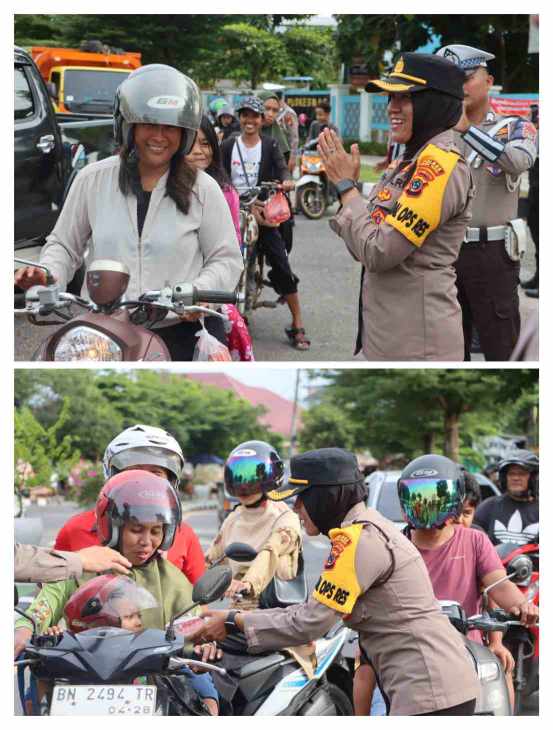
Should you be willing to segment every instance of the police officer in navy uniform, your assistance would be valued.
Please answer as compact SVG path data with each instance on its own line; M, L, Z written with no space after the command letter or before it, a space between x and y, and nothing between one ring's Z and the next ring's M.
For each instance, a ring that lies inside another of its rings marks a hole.
M487 67L487 62L495 58L491 53L469 46L455 44L442 47L437 53L453 62L466 73L464 112L455 129L458 133L458 145L471 168L476 187L476 195L472 208L472 216L456 266L458 294L463 313L463 327L465 343L465 360L469 360L473 328L478 331L481 346L486 360L505 361L510 357L520 332L520 319L518 293L520 258L525 247L526 229L524 222L517 218L520 176L532 167L536 158L536 129L530 122L518 117L503 117L495 113L490 105L489 92L494 80Z

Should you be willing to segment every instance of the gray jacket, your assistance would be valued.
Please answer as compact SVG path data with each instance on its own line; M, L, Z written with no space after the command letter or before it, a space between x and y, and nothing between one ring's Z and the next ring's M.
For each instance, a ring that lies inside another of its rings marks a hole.
M231 291L235 289L243 267L243 262L228 204L218 184L206 172L198 171L187 216L180 212L172 199L166 196L167 173L161 177L152 193L142 233L138 235L137 216L137 200L134 195L124 196L119 188L118 179L120 162L118 157L111 157L85 167L77 176L56 225L41 252L40 263L48 266L64 289L82 263L88 246L87 260L112 259L125 263L130 268L130 281L125 298L135 299L147 290L155 290L181 282L193 283L197 288ZM86 297L86 283L82 293Z

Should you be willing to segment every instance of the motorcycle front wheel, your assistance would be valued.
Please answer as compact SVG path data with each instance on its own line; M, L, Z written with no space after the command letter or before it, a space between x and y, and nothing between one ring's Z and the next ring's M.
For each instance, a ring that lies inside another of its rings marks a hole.
M302 187L298 192L298 204L302 211L308 218L316 220L321 218L324 214L326 209L326 199L323 189L315 183L309 183Z
M336 715L345 716L350 716L354 715L354 708L347 694L336 685L329 683L327 690L336 708Z

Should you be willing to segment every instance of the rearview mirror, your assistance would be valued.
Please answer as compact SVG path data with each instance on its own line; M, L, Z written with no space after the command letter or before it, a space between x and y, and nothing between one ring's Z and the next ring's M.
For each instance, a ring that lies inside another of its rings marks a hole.
M511 581L516 584L523 583L529 579L532 573L533 568L532 561L527 555L519 555L510 562L507 570L508 574L516 573L510 577Z
M226 566L216 566L209 569L195 584L193 589L192 598L194 604L208 604L217 600L222 597L232 582L232 572L230 568Z
M252 562L257 556L257 551L247 544L238 542L233 542L225 550L225 556L228 558L237 562Z

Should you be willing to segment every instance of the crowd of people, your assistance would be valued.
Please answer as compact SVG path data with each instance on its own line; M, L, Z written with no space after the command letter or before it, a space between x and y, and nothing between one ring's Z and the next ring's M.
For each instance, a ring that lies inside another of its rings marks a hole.
M360 651L353 685L356 714L438 715L472 715L478 695L478 679L460 636L440 610L436 599L458 600L468 615L479 613L482 589L489 587L492 600L530 626L538 620L537 610L511 581L496 582L507 574L492 544L538 542L538 459L532 452L516 450L499 465L503 496L480 501L479 485L469 473L446 457L428 454L414 459L403 470L396 489L407 526L402 533L379 512L366 506L367 489L355 456L340 448L322 448L292 457L289 478L284 484L284 464L277 451L267 442L251 441L240 444L229 454L224 471L225 489L240 502L223 523L204 557L195 532L182 519L178 487L184 460L180 445L163 429L138 424L117 435L106 448L103 461L105 481L93 510L75 515L60 529L53 550L15 545L15 580L39 580L43 585L24 617L15 622L15 657L22 653L34 631L58 636L64 632L58 625L64 617L67 630L76 632L102 625L117 626L133 631L164 627L191 602L192 587L209 565L228 560L234 578L227 592L232 601L230 610L197 609L206 620L191 636L204 660L217 660L221 653L214 642L241 631L250 653L284 648L303 666L309 666L312 640L324 635L340 618L358 633ZM302 528L308 536L325 535L331 540L331 551L312 593L304 602L268 611L274 581L294 581L303 571ZM211 714L219 714L218 694L210 674L185 671L182 680L191 683ZM470 638L487 643L504 668L512 696L513 658L496 633L486 636L475 630ZM225 559L226 546L244 541L254 549L257 557L247 563ZM435 508L424 511L416 509L422 495ZM47 681L38 688L41 697L49 692ZM507 533L496 528L501 523L510 525ZM506 519L518 510L519 520ZM286 503L295 497L293 511Z
M356 144L348 155L331 120L329 104L319 103L307 139L317 141L329 181L336 188L341 208L329 223L362 267L356 354L361 348L367 360L469 360L476 338L486 360L505 361L511 357L521 330L518 294L520 260L526 245L526 224L517 215L521 174L532 170L528 219L533 234L538 262L537 129L528 119L496 115L488 97L494 80L486 64L495 57L484 50L462 45L447 45L434 54L402 53L386 78L369 82L367 92L387 94L392 146L403 151L389 163L367 201L359 193L360 154ZM286 192L293 188L292 174L297 163L299 119L280 92L268 90L243 99L234 109L224 101L211 110L211 119L203 115L198 85L177 70L157 63L136 69L117 90L114 119L118 155L88 166L78 174L58 221L41 252L41 264L47 266L63 289L87 259L116 257L130 268L129 297L160 286L160 282L191 281L200 289L234 290L243 271L237 195L263 181L278 181ZM258 246L270 264L269 283L290 310L291 324L285 331L292 347L305 350L311 347L301 313L297 276L290 267L294 219L275 225L263 216L263 196L256 215L260 228ZM201 314L170 315L154 325L175 360L192 360ZM14 281L23 288L45 283L45 272L35 266L18 270ZM224 345L228 337L220 318L210 317L204 326ZM251 340L233 353L244 360L252 359ZM237 311L231 310L235 334L246 329ZM537 275L525 284L529 296L538 296Z

